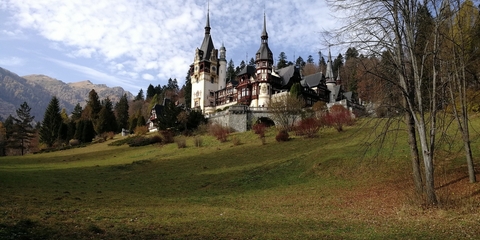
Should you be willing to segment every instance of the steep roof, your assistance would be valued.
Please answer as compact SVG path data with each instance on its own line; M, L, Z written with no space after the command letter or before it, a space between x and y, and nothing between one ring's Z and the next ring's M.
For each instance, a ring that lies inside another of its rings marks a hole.
M210 30L209 11L207 13L207 18L205 30L205 34L200 50L203 51L203 58L200 60L209 60L211 56L212 51L214 48L213 40L212 39L210 34Z
M306 76L304 78L301 82L302 86L307 86L311 88L319 86L322 83L323 73L319 72L314 74Z
M280 76L282 80L282 84L283 86L287 85L292 77L294 76L295 72L296 69L294 65L289 65L289 66L279 69L276 71L279 76Z
M256 54L256 60L261 60L259 59L266 60L271 60L269 61L273 62L273 54L268 45L268 34L266 30L266 17L264 13L264 19L263 28L261 36L261 45L259 49Z

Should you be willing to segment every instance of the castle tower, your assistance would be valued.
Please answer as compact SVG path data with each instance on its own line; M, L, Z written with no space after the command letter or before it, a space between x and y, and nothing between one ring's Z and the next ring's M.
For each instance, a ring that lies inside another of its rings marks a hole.
M256 83L253 87L257 87L258 96L258 100L255 104L252 100L252 104L258 106L267 106L269 102L272 93L271 76L273 68L273 55L268 45L268 34L266 30L266 17L264 12L263 30L261 36L261 44L259 49L256 54L255 60L256 68Z
M218 51L214 46L210 33L209 9L207 12L207 17L205 29L205 35L201 47L196 49L194 61L190 68L192 88L191 107L193 109L200 109L205 114L212 113L214 112L215 98L215 93L219 88L219 81L218 68L219 66Z
M219 85L218 83L219 89L217 90L220 90L226 87L226 71L227 66L226 53L226 49L223 43L222 42L222 46L220 49L219 69L218 71Z

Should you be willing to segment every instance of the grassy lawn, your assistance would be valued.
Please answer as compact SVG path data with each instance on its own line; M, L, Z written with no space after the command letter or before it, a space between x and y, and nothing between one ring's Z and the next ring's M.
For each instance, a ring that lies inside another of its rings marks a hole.
M374 150L365 150L366 137L372 132L372 128L360 128L358 124L339 134L331 129L321 130L319 138L309 139L294 137L288 142L279 143L275 141L275 129L267 131L266 146L252 132L231 134L240 140L241 144L234 146L232 141L221 143L209 136L203 136L203 147L194 147L193 138L187 138L187 148L179 149L176 144L147 146L143 147L107 146L114 140L81 148L41 154L0 158L0 239L400 239L466 239L480 237L479 184L468 184L467 169L458 146L442 149L436 163L438 194L442 204L437 207L425 207L413 194L408 146L401 132L397 143L390 139L376 158ZM478 140L473 140L474 151L479 148Z

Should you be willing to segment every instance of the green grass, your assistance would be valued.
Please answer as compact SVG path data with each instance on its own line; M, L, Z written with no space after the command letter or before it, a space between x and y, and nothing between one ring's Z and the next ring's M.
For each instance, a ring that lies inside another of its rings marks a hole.
M220 143L210 136L202 136L203 147L194 147L193 138L187 138L187 148L179 149L175 143L163 146L153 145L143 147L107 146L111 141L86 147L42 154L0 158L0 239L308 239L415 239L468 238L480 235L478 204L480 189L477 184L469 184L461 157L447 154L449 162L438 170L439 194L445 206L436 208L425 208L413 197L408 152L404 136L399 135L400 140L393 152L386 149L375 159L370 158L376 152L367 148L365 158L365 139L372 130L368 124L362 129L347 126L345 133L338 133L331 129L322 130L319 138L311 139L292 137L291 141L279 143L275 141L275 129L268 129L265 146L253 132L230 134L240 140L241 144L236 146L231 141Z

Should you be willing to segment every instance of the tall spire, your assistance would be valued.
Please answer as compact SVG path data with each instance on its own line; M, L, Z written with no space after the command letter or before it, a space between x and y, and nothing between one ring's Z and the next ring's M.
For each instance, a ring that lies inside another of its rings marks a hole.
M212 28L210 28L209 13L209 3L208 1L207 12L207 18L205 30L205 34L210 34L210 29Z
M266 30L266 15L264 11L264 18L263 29L261 37L262 41L262 43L265 42L269 41L268 40L268 34Z
M327 63L326 74L325 76L327 84L328 83L335 83L335 79L333 73L332 61L330 49L329 50L329 54Z

